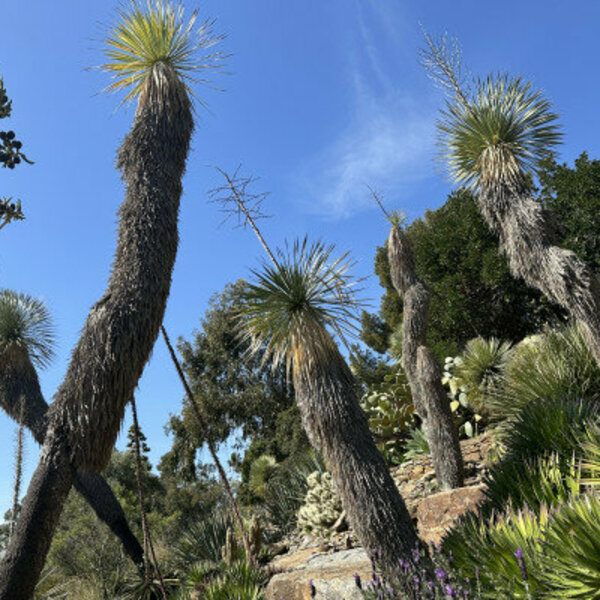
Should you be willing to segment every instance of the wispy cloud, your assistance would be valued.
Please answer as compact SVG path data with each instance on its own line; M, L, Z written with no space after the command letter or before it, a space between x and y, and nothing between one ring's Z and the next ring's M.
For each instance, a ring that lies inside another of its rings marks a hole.
M398 28L389 27L391 15L375 10L369 12L368 21L359 9L352 55L348 64L352 85L353 115L349 124L324 150L309 158L300 168L296 176L307 200L303 204L307 211L334 219L348 217L371 205L366 185L400 194L402 187L419 181L431 175L435 140L434 112L428 95L410 92L394 70L394 63L405 58L415 65L414 49L402 47L397 37L392 39L390 29L398 34ZM391 61L387 54L393 54L395 59Z

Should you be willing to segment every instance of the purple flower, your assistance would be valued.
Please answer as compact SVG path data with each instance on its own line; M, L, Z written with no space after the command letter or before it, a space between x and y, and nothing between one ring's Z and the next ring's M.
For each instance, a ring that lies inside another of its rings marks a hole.
M309 589L310 597L313 598L316 596L316 589L313 583L313 579L309 579L308 584L309 585Z
M456 597L456 593L454 589L450 584L446 584L445 588L444 589L445 593L451 598L452 598Z
M441 568L439 567L435 569L435 574L438 579L442 581L446 579L447 575L447 573Z
M519 547L514 554L517 559L517 561L523 581L527 582L528 578L527 568L525 563L524 556L522 549Z

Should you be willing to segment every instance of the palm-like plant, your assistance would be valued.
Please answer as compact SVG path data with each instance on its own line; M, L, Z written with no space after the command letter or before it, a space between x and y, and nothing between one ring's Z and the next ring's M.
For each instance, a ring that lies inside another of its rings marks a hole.
M600 364L600 283L585 263L572 252L556 246L555 225L541 204L534 199L532 182L540 161L549 156L562 137L550 102L528 82L504 75L492 76L476 81L473 89L464 86L456 73L461 57L448 51L443 41L436 43L427 36L428 48L423 54L424 64L436 79L440 78L451 95L438 123L443 156L454 179L459 183L469 185L477 191L480 210L491 229L498 234L501 246L507 256L512 274L541 291L551 300L566 309L574 320L581 324L596 361Z
M53 357L54 334L50 316L48 311L42 302L30 296L9 290L1 290L0 295L0 351L4 356L8 353L27 352L34 365L40 367L46 366Z
M283 251L279 251L271 264L265 264L262 270L254 272L254 280L248 286L241 318L251 349L265 349L273 364L286 363L293 380L303 425L313 446L322 453L330 469L349 520L365 548L372 552L379 551L386 566L395 571L400 559L410 557L418 542L415 530L405 505L371 436L365 416L359 405L356 383L348 366L337 346L336 339L343 340L353 329L354 310L359 304L356 298L356 287L348 272L352 264L348 257L333 258L333 247L318 242L311 244L304 240Z
M0 570L0 600L25 600L30 597L40 573L63 505L77 469L99 471L106 465L120 427L126 405L130 399L157 337L168 297L178 238L177 222L182 183L194 123L187 83L189 72L218 65L221 54L213 52L198 58L198 51L212 46L218 41L206 25L195 30L192 23L185 23L182 9L173 7L165 0L132 2L130 9L120 12L121 23L109 31L105 69L115 75L112 89L132 88L126 98L138 100L134 122L119 151L117 163L126 186L126 197L119 211L120 220L116 253L107 291L91 311L73 353L66 376L55 397L49 416L49 426L40 461L27 494L16 530Z
M11 418L30 430L35 440L42 445L46 434L48 405L42 394L36 368L44 367L54 355L54 330L50 314L43 302L27 295L3 289L0 293L0 406ZM75 488L83 495L97 515L121 540L128 555L136 565L141 563L143 553L142 548L129 526L123 510L107 482L99 475L88 472L78 472L75 477Z

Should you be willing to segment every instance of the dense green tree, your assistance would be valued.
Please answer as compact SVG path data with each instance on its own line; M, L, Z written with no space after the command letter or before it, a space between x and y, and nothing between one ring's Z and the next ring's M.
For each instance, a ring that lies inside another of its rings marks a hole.
M194 332L191 341L180 340L179 349L183 358L183 366L194 393L202 409L208 432L201 431L185 399L182 415L173 416L169 423L169 430L173 438L172 456L163 460L172 462L180 474L194 475L198 449L202 447L204 436L208 434L215 443L237 440L237 449L241 451L243 442L249 443L242 457L234 461L242 476L241 496L244 501L253 500L246 485L252 460L267 452L280 460L308 448L308 441L302 428L298 411L294 404L293 388L282 366L274 369L264 361L262 353L249 354L247 341L240 339L238 317L240 299L248 284L240 280L213 297L198 330Z
M498 240L490 231L479 212L474 195L465 189L451 194L444 205L435 210L428 210L423 217L415 220L406 229L406 235L414 251L417 274L430 291L431 299L428 335L428 344L441 359L445 355L458 353L468 340L479 335L491 336L516 341L539 329L544 323L562 318L562 311L545 300L540 293L511 275L506 260L498 251ZM363 314L361 337L365 343L378 352L385 351L389 346L389 336L402 322L402 303L392 285L386 247L377 248L375 259L375 271L384 290L379 315Z
M587 152L583 152L574 162L574 167L563 164L559 164L554 160L545 161L540 172L540 187L539 198L544 206L552 213L559 231L560 245L574 251L596 273L600 271L600 232L598 228L598 216L600 212L600 161L589 158Z

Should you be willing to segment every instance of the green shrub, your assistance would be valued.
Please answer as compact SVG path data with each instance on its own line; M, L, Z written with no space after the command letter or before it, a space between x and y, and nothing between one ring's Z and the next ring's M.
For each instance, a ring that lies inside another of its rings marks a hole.
M490 396L498 393L504 370L512 354L511 344L502 342L495 338L487 339L477 337L468 342L460 356L455 359L452 374L456 379L456 384L465 395L467 402L479 413L487 412L487 401Z
M175 558L178 565L184 569L188 568L192 565L205 561L216 563L221 562L221 550L225 543L228 529L233 527L233 520L229 513L217 512L191 524L187 529L183 531L179 540L174 549Z
M297 525L297 512L304 502L308 488L307 477L313 472L326 472L325 463L320 456L311 451L304 455L295 457L285 462L268 481L265 486L264 501L262 507L266 524L265 533L266 542L274 542L295 529Z
M531 401L548 401L569 398L596 400L600 397L600 369L590 352L582 334L577 327L572 326L561 330L549 330L543 334L527 338L514 348L504 370L504 376L501 389L492 395L485 401L498 418L512 417Z
M191 568L186 575L179 590L172 596L172 600L195 600L199 598L206 600L263 600L263 591L268 579L264 571L256 568L242 560L229 565L209 563L199 563Z
M548 512L544 509L537 514L527 509L500 515L486 521L474 514L467 515L443 541L443 553L452 555L454 565L463 577L473 580L479 578L482 598L509 598L513 599L540 598L544 585L544 575L542 574L543 554L542 540L548 525ZM523 579L515 553L518 549L522 550L528 573L527 581Z
M502 444L503 460L514 460L519 461L554 453L563 459L569 460L575 452L579 454L582 442L600 417L600 405L593 401L571 397L562 398L536 399L528 403L501 427L497 429L497 438Z
M542 549L545 581L552 592L545 597L593 599L600 598L600 501L596 496L588 495L579 498L561 507L552 517L542 545Z
M552 507L561 505L580 493L581 483L580 475L581 471L580 462L574 458L568 461L561 460L556 453L551 455L521 462L517 461L508 461L494 468L491 473L485 481L487 486L485 493L488 502L481 509L482 514L489 515L492 510L502 512L509 506L514 509L529 508L536 511L543 506Z
M258 497L264 499L268 480L274 476L279 466L275 457L265 454L263 454L253 461L250 467L248 486L251 492Z
M490 507L502 511L509 502L515 509L525 506L535 509L542 504L558 505L579 491L580 463L585 453L583 447L584 443L589 443L589 432L594 429L598 421L600 406L587 400L555 399L544 401L536 399L525 405L520 412L510 419L496 431L501 445L500 459L493 465L485 479L487 485L486 494L490 501Z
M405 444L405 458L408 459L429 454L430 449L426 435L420 428L416 428L410 431L409 436Z
M209 583L204 592L203 598L206 600L262 600L264 588L267 582L267 578L262 570L256 569L249 564L244 562L239 562L233 564L228 568L218 577Z

